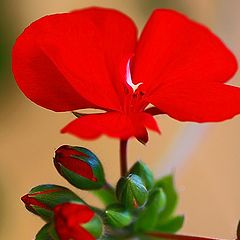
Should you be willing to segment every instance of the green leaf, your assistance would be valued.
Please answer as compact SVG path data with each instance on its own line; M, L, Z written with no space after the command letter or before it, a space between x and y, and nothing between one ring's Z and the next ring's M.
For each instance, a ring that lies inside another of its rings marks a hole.
M146 164L140 161L139 161L135 163L130 170L129 173L132 173L137 175L141 178L145 185L148 190L149 190L153 187L154 183L154 179L153 174L149 168L148 168Z
M35 240L53 240L49 234L49 230L50 224L49 222L48 224L44 225L41 229L37 234L35 238Z
M162 189L156 189L150 194L149 199L144 209L139 215L134 225L134 226L136 232L143 231L145 232L148 231L152 230L157 223L158 219L159 212L165 207L166 203L166 196Z
M165 223L161 225L159 225L154 229L157 231L165 233L175 233L181 229L183 225L184 221L184 217L183 215L179 215L177 216L176 216L172 218Z
M164 192L166 195L166 205L165 207L159 215L159 224L166 222L171 217L175 210L178 202L178 196L175 188L173 176L171 174L160 179L155 183L155 187L162 188Z

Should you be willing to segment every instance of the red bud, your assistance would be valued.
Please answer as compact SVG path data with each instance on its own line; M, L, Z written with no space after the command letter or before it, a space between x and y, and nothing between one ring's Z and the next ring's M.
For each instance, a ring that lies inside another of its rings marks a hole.
M89 165L89 164L85 162L80 160L76 160L76 157L88 157L87 155L82 152L78 151L71 147L66 145L62 146L56 150L55 155L55 160L54 158L55 165L59 172L61 169L59 165L59 163L63 166L69 170L86 178L92 181L97 181L96 177L94 177L92 169Z

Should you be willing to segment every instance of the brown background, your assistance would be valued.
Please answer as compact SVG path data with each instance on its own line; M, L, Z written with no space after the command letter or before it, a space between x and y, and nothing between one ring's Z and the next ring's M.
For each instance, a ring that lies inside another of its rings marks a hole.
M83 141L67 135L60 135L59 130L73 118L70 113L54 113L41 108L28 101L19 90L12 78L10 70L10 49L14 40L29 23L44 15L58 12L62 12L93 5L117 8L133 18L141 30L153 8L164 7L177 9L185 13L194 19L207 25L224 40L239 58L240 42L240 2L236 0L227 1L223 0L168 1L164 0L155 1L143 0L116 1L47 0L35 1L31 0L9 1L0 0L0 36L1 46L0 61L1 65L0 94L0 103L1 107L0 118L0 213L0 239L32 239L35 234L42 224L41 220L26 212L19 198L33 186L43 183L51 183L67 185L55 171L52 162L53 151L61 144L75 144L88 147L97 153L103 161L109 179L113 184L119 176L118 153L118 141L104 137L92 142ZM176 181L180 196L180 204L177 212L186 214L186 221L182 233L210 236L224 238L234 238L237 223L240 216L240 195L239 186L240 178L239 174L240 164L239 144L240 140L240 117L236 117L232 120L223 123L198 125L178 122L166 116L157 118L163 135L150 134L150 143L145 147L133 140L129 144L129 160L131 164L138 159L144 160L155 172L157 176L173 170L176 174ZM93 202L90 196L81 191L81 195ZM240 76L236 76L237 83Z

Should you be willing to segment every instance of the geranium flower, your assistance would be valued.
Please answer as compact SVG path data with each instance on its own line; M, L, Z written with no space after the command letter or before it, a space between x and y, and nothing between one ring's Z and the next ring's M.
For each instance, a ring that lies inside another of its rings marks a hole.
M61 240L83 240L81 239L88 240L92 240L96 239L95 237L84 228L84 225L88 223L93 219L95 214L88 206L80 204L70 203L65 203L60 205L59 205L54 208L55 222L54 220L55 224L56 231Z
M115 10L94 7L68 13L51 15L42 18L31 24L20 36L17 40L13 50L13 72L18 84L26 96L39 105L54 111L69 111L88 108L103 109L104 113L85 115L76 119L66 126L62 131L73 134L81 138L92 139L104 134L124 140L134 136L144 142L148 140L147 128L159 133L159 129L152 115L163 113L181 121L206 122L214 122L228 119L240 113L240 88L224 84L235 74L237 67L237 61L221 40L205 27L172 10L155 10L148 21L138 40L136 26L127 16Z

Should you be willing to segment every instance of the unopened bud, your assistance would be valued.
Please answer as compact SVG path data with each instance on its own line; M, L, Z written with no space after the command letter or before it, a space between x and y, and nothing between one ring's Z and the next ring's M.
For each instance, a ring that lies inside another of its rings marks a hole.
M140 161L137 161L132 167L129 172L130 173L136 174L136 175L140 176L140 177L144 183L147 189L149 190L153 187L154 183L154 179L153 174L149 168L148 168L146 164Z
M55 154L54 163L56 168L61 175L69 182L77 188L86 190L97 189L101 188L105 184L104 172L101 164L96 155L87 149L82 147L75 147L64 145L56 150Z
M148 192L142 181L140 177L134 174L130 174L126 177L122 177L118 182L116 191L118 200L127 208L131 209L135 208L139 208L143 206L146 202L148 197Z
M52 219L53 215L53 208L57 205L66 202L70 201L74 201L83 202L78 196L68 189L57 185L52 185L48 184L46 185L41 185L33 188L28 194L24 195L21 199L24 203L26 208L33 213L40 216L41 217L45 220L47 221Z

